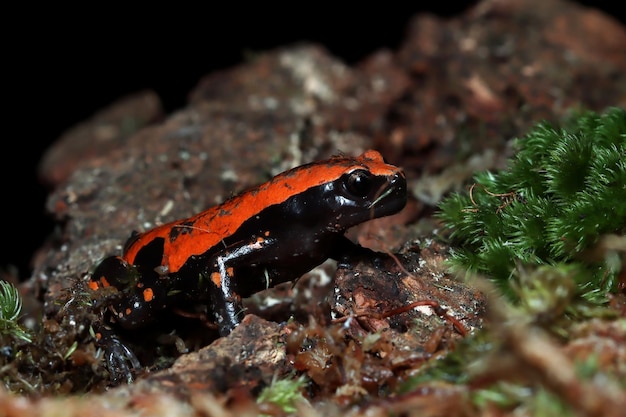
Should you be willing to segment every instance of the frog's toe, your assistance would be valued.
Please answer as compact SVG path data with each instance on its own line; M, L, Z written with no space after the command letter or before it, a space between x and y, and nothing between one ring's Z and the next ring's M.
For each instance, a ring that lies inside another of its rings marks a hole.
M142 368L140 361L130 348L125 344L109 329L101 329L99 333L100 335L98 343L102 348L104 352L104 358L105 365L110 375L110 380L112 385L117 385L124 382L129 383L133 381L135 373Z

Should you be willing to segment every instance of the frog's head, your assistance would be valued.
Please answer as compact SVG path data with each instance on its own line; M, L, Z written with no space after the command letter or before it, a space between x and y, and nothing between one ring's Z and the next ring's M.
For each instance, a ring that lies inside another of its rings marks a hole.
M357 158L338 156L322 162L300 167L298 172L300 184L306 180L308 187L300 192L294 193L282 204L283 213L288 213L289 218L298 219L301 224L315 225L320 230L335 232L342 232L351 227L371 219L382 217L397 213L405 206L407 199L407 186L405 176L401 168L385 163L381 155L375 151L368 151ZM293 180L290 185L295 184Z
M381 155L374 151L369 151L354 160L354 164L346 169L344 173L335 180L323 186L323 202L333 213L334 226L340 229L346 229L353 226L371 219L387 216L397 213L405 206L407 199L407 185L405 175L401 168L385 163Z

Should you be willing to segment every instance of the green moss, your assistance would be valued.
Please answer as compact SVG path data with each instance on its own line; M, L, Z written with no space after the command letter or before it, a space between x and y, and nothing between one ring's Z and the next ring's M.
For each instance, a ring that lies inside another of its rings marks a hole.
M477 174L469 192L452 194L441 202L439 216L450 233L453 249L451 264L455 270L483 274L493 279L507 296L514 299L520 299L519 267L550 265L558 269L547 275L573 278L576 293L589 301L600 303L606 301L607 292L616 290L616 274L620 272L603 260L594 262L582 261L585 251L593 247L604 233L623 235L626 230L626 112L620 108L610 108L603 115L588 111L574 114L560 127L543 122L539 124L526 135L516 141L516 152L505 170L496 173L486 172ZM564 274L561 264L578 265L576 274ZM556 284L544 281L546 291Z
M297 404L300 402L307 402L302 393L306 384L306 379L302 377L295 379L278 379L274 378L271 384L262 391L257 400L258 403L271 403L277 405L286 413L295 413L297 410Z
M22 306L22 302L17 288L10 283L5 281L0 281L0 336L4 337L8 337L14 341L28 342L29 344L32 341L29 335L17 322Z
M490 334L485 331L481 330L472 333L463 339L459 341L455 349L447 354L429 362L422 366L417 373L406 380L398 389L398 393L406 393L416 390L420 385L430 383L434 381L443 381L452 384L465 384L469 382L470 376L468 370L468 365L478 358L484 358L494 351L496 348Z
M527 415L541 417L557 416L566 417L576 415L572 409L559 397L542 387L532 388L518 384L503 382L498 382L488 388L480 389L472 393L471 398L472 403L480 409L488 409L494 405L501 409L505 409L512 410L512 414Z
M572 324L588 317L615 316L614 312L605 305L609 291L617 290L617 276L625 268L626 228L626 111L613 107L602 114L587 112L575 114L559 128L542 122L516 142L516 152L509 162L507 169L499 172L483 172L475 175L474 183L466 193L454 193L442 201L438 215L450 233L453 269L471 276L477 273L495 282L510 303L493 296L491 321L459 342L453 351L424 365L400 387L400 392L418 391L427 386L443 382L461 387L468 408L480 410L505 410L526 415L576 415L568 401L549 389L551 385L537 376L528 378L523 350L511 349L510 343L520 343L519 333L523 328L529 334L535 329L547 330L549 335L569 339ZM596 356L591 356L575 365L581 379L613 381L613 375L600 366Z

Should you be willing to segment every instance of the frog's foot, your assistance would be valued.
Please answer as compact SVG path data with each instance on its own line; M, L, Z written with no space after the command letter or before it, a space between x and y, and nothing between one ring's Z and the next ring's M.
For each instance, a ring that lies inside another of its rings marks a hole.
M378 252L366 247L364 247L354 243L344 236L339 240L337 241L333 250L333 259L337 260L338 264L338 268L353 268L358 263L363 261L372 263L377 267L382 267L388 262L393 260L393 256L387 253Z
M141 363L129 347L124 344L112 330L106 327L100 327L97 333L97 345L103 349L105 365L110 375L110 380L112 385L118 385L123 382L130 383L133 381L135 373L142 368Z

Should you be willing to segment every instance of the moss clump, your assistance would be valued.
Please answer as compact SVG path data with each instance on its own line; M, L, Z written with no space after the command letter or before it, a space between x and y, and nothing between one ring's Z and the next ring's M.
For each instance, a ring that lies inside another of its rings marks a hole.
M620 108L611 108L602 114L588 111L573 114L560 128L543 121L515 143L517 150L507 169L496 173L486 172L475 175L475 182L467 193L456 193L441 201L439 217L449 231L454 249L450 260L454 269L480 273L492 278L507 295L514 298L519 296L519 282L514 281L520 266L532 266L570 264L579 262L604 234L617 234L623 236L626 229L626 112ZM608 291L615 290L618 270L604 259L593 262L583 262L575 278L576 292L592 302L604 302Z
M3 344L7 344L10 342L4 339L6 336L16 342L23 342L30 343L32 340L30 336L17 322L22 306L22 301L17 288L10 283L5 281L0 281L0 340L3 340Z
M297 409L298 403L308 403L302 393L304 390L306 383L306 379L302 376L296 379L286 378L288 379L280 379L274 378L271 384L262 391L257 400L258 404L268 403L277 406L286 413L294 413L299 410Z

